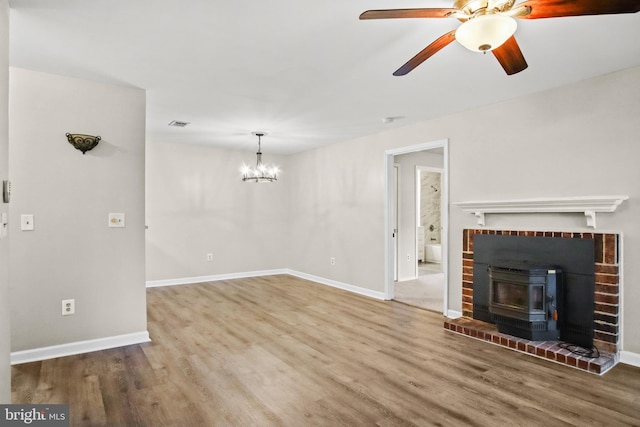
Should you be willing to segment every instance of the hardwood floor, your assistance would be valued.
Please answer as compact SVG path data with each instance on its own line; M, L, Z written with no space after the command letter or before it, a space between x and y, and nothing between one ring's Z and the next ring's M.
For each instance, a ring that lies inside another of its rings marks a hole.
M602 378L445 331L441 315L399 303L379 301L285 275L151 289L147 290L150 343L14 366L12 373L13 403L70 403L71 425L112 426L401 426L422 425L463 426L591 426L640 425L640 369L620 364Z

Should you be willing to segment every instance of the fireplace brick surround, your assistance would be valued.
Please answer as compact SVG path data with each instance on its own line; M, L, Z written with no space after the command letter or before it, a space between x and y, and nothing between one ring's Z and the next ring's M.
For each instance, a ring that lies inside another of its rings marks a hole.
M507 347L517 349L562 363L581 368L596 373L602 373L613 365L618 359L620 340L620 287L619 234L584 232L579 233L565 232L494 230L481 229L463 229L462 268L462 319L445 321L445 329L482 339ZM479 234L487 234L521 236L570 238L579 239L593 239L595 247L594 345L605 355L606 360L603 366L583 360L580 364L582 358L566 357L565 351L536 351L530 349L543 346L546 350L555 344L549 343L532 342L525 344L516 344L523 340L505 335L502 339L493 337L505 334L489 332L492 326L473 319L473 290L474 236Z

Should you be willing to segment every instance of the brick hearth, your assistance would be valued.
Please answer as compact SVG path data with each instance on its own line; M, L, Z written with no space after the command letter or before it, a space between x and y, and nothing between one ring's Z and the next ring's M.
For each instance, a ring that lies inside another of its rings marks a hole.
M456 319L446 319L444 325L445 329L474 338L492 343L503 347L549 360L596 374L603 374L614 366L620 360L617 354L605 351L600 351L600 358L589 358L576 355L561 347L559 341L531 341L498 332L495 325L472 319L463 317Z
M619 235L603 233L587 233L494 230L466 229L463 232L463 242L462 307L463 318L444 321L446 329L517 350L529 353L592 372L601 374L618 362L619 348L619 304L620 271L619 260ZM484 234L587 239L593 239L595 247L594 343L606 360L596 361L573 356L566 350L558 348L556 342L531 342L497 332L494 325L484 323L473 319L473 264L474 260L473 239L476 234Z

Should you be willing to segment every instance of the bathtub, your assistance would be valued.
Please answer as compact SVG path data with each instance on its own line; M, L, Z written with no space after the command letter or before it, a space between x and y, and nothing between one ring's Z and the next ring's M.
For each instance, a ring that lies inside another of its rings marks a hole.
M441 263L442 259L442 249L441 244L425 244L425 254L426 262Z

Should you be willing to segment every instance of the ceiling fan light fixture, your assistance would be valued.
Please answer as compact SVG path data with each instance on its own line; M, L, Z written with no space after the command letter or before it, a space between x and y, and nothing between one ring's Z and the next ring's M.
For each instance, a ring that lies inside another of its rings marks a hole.
M498 48L508 40L515 32L517 28L517 23L515 19L509 16L497 14L491 14L489 15L480 15L465 22L456 30L455 37L458 42L468 49L477 52L486 52Z

